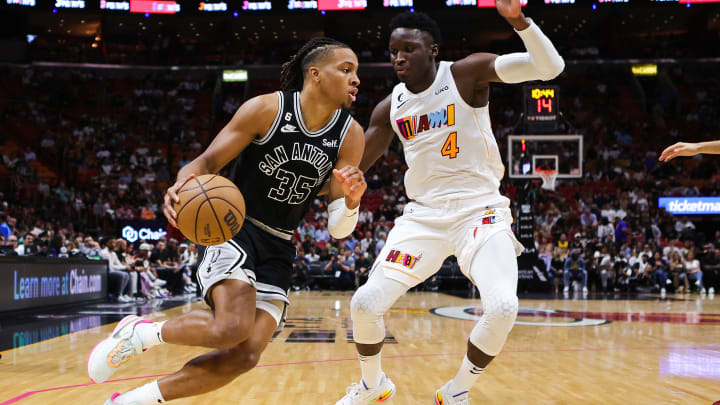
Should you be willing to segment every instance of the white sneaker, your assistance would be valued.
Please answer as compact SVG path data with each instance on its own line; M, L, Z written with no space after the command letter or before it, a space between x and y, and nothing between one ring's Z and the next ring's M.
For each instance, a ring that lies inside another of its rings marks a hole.
M708 294L710 295L714 295L715 294L715 290L714 287L710 287L708 290Z
M395 393L395 385L384 373L379 385L372 389L368 389L364 382L356 383L352 383L346 390L346 395L335 404L338 405L363 405L383 402L391 398Z
M700 295L704 296L705 294L706 296L706 290L705 288L701 288L700 291Z
M666 287L665 289L664 287L660 289L660 292L662 296L665 296L666 294Z
M436 391L434 401L435 405L470 405L469 391L465 391L458 394L453 395L448 391L451 381L448 381L443 387Z
M588 293L588 291L587 287L583 287L582 290L583 295L587 295Z
M563 294L568 294L569 292L569 286L565 286L563 289Z
M140 339L134 332L136 325L140 323L152 323L134 315L129 315L124 318L118 324L109 337L97 344L92 350L88 358L87 367L89 377L95 383L102 383L112 376L119 366L131 359L133 355L142 353L144 351Z

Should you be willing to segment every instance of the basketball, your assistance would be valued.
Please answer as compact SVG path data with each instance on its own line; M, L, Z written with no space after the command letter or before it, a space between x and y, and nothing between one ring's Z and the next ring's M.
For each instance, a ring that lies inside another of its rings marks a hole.
M174 204L174 208L177 214L177 226L186 238L197 244L209 246L223 243L230 239L241 229L245 216L245 202L243 196L235 184L227 178L212 174L197 176L189 181L177 192L180 201Z

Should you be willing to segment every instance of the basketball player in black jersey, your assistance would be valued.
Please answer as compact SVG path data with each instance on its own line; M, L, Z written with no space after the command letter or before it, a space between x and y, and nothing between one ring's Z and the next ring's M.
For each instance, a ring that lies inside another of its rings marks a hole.
M115 394L105 404L148 405L200 394L215 390L256 366L263 351L284 317L295 249L290 239L321 187L330 179L329 230L335 238L343 238L354 230L357 219L357 207L366 188L363 174L358 168L364 147L364 131L345 110L355 99L359 82L357 75L358 61L354 52L345 45L329 38L317 38L306 43L283 69L281 76L282 92L260 95L245 102L202 154L179 171L177 182L166 192L164 210L169 221L175 226L176 214L172 206L182 185L194 176L217 172L234 159L239 158L236 182L246 201L247 215L241 230L233 239L223 244L204 248L200 255L198 277L205 298L211 309L200 309L164 322L150 322L134 316L125 318L110 336L93 349L88 364L89 377L98 383L107 380L118 366L151 347L163 343L208 347L216 350L191 360L178 372L121 395Z

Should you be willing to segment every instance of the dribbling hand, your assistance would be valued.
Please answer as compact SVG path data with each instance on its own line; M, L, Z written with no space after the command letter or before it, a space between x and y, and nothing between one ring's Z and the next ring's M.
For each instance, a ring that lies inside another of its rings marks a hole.
M345 195L346 202L359 203L361 198L367 187L363 173L359 168L352 166L347 166L339 170L335 169L332 172L339 182Z
M173 206L174 203L178 203L180 200L177 194L180 189L185 185L185 183L195 177L194 173L189 175L189 176L179 179L170 187L168 189L165 194L164 199L163 213L169 222L172 226L177 227L177 214L174 209Z

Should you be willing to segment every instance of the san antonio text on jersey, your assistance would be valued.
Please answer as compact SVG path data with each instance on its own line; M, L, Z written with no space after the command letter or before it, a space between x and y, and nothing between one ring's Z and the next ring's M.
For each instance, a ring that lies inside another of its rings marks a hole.
M352 119L347 111L337 110L328 124L318 131L312 132L307 129L303 121L300 108L299 92L278 92L278 113L268 133L263 137L251 143L240 156L234 180L245 198L247 211L247 219L269 232L285 239L289 239L307 211L308 205L314 200L317 193L331 174Z

